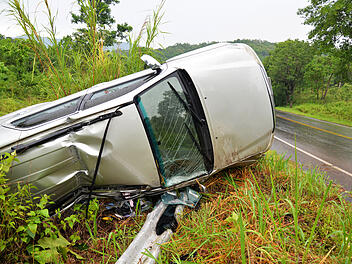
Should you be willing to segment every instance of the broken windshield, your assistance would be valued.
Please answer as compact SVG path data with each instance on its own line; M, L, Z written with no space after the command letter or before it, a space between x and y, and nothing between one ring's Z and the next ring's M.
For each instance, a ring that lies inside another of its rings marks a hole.
M183 90L182 85L177 76L172 76L160 82L142 94L138 98L138 106L144 122L160 172L164 181L163 184L167 187L206 174L207 172L204 159L200 147L200 143L191 110L185 103L187 100Z

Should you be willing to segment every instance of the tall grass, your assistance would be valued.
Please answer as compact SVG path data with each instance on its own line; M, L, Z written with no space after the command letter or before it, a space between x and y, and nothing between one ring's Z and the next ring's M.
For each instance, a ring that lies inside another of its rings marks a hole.
M62 51L61 47L57 44L56 37L56 33L54 24L55 22L55 16L53 16L48 4L47 0L43 1L45 5L47 13L48 20L50 26L45 28L47 33L49 33L50 39L56 52L55 57L59 63L58 62L58 66L54 65L53 59L50 55L50 51L46 46L41 36L34 23L31 19L28 13L25 9L23 3L19 0L10 0L9 3L10 8L9 12L16 20L29 40L30 47L36 55L46 74L53 92L57 98L63 95L67 95L68 93L65 89L61 74L59 71L63 65L62 58ZM52 82L56 78L57 83ZM55 75L55 78L51 77Z
M177 232L169 243L163 245L162 258L164 264L173 258L178 262L185 260L196 263L350 263L351 259L352 211L352 205L343 198L338 187L332 184L326 185L326 175L317 170L307 171L274 153L270 152L267 156L249 168L231 169L226 172L227 176L223 178L217 177L211 180L206 184L209 191L198 212L188 210L180 224Z
M46 77L43 83L44 87L47 83L50 88L49 97L57 98L71 94L99 83L109 81L116 78L139 71L143 69L143 62L139 59L144 53L153 55L152 44L159 35L164 32L159 29L162 23L164 2L163 0L150 17L148 17L143 25L137 38L129 37L130 50L126 53L119 50L113 51L106 51L104 48L104 36L100 35L97 29L97 5L99 0L82 0L80 3L84 14L88 43L77 50L71 48L63 42L57 42L55 20L56 22L56 14L49 5L48 0L43 0L39 3L44 6L44 10L48 20L43 32L35 23L34 20L29 14L24 5L22 0L9 0L9 14L14 17L28 39L30 47L36 55L36 59L41 66ZM49 39L52 45L46 46L43 40L42 31Z
M143 54L154 55L158 55L158 52L152 48L154 41L161 35L167 33L160 29L162 24L162 20L164 15L163 8L166 0L161 1L160 5L154 10L152 15L147 17L144 22L137 36L129 35L128 41L129 43L129 50L127 58L126 56L125 71L128 75L129 74L143 69L143 62L139 59ZM141 44L145 36L144 45Z

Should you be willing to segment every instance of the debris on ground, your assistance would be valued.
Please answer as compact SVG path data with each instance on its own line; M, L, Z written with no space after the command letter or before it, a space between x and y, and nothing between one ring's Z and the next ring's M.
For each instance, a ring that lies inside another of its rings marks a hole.
M139 263L148 264L155 263L155 259L157 259L160 252L160 245L166 242L171 238L171 234L176 231L178 225L178 221L182 213L185 206L193 208L197 205L201 197L199 193L188 187L183 190L176 192L167 192L162 195L160 201L153 211L149 213L145 222L142 228L133 241L115 264L130 264Z

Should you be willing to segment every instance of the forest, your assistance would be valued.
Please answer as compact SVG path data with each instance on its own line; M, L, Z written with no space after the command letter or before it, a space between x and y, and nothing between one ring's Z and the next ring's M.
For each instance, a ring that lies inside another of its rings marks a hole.
M190 51L207 46L209 45L219 43L214 41L212 42L205 42L197 44L182 43L178 43L174 45L166 47L167 48L157 50L160 52L161 59L166 60L173 57L184 53ZM232 41L228 41L226 42L233 43L243 43L249 45L251 49L252 47L262 61L267 55L268 57L270 53L274 48L276 43L273 43L263 40L237 39Z

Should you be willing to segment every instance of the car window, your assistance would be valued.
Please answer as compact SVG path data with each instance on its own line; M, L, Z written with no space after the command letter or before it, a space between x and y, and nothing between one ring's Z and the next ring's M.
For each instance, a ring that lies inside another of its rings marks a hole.
M45 123L46 122L51 121L64 116L74 113L78 108L79 103L81 99L81 97L75 99L58 105L47 109L36 113L22 118L12 122L11 123L13 126L21 128L27 128Z
M200 150L200 144L193 118L186 104L181 100L187 100L183 90L182 85L177 77L173 76L162 81L150 89L140 95L137 99L138 107L142 116L152 147L155 156L164 181L164 186L169 186L203 175L207 173L203 156Z
M151 78L151 75L148 75L141 78L135 79L128 82L123 83L101 90L98 91L92 94L90 98L84 103L83 108L84 109L86 109L114 99L126 94L140 86Z

